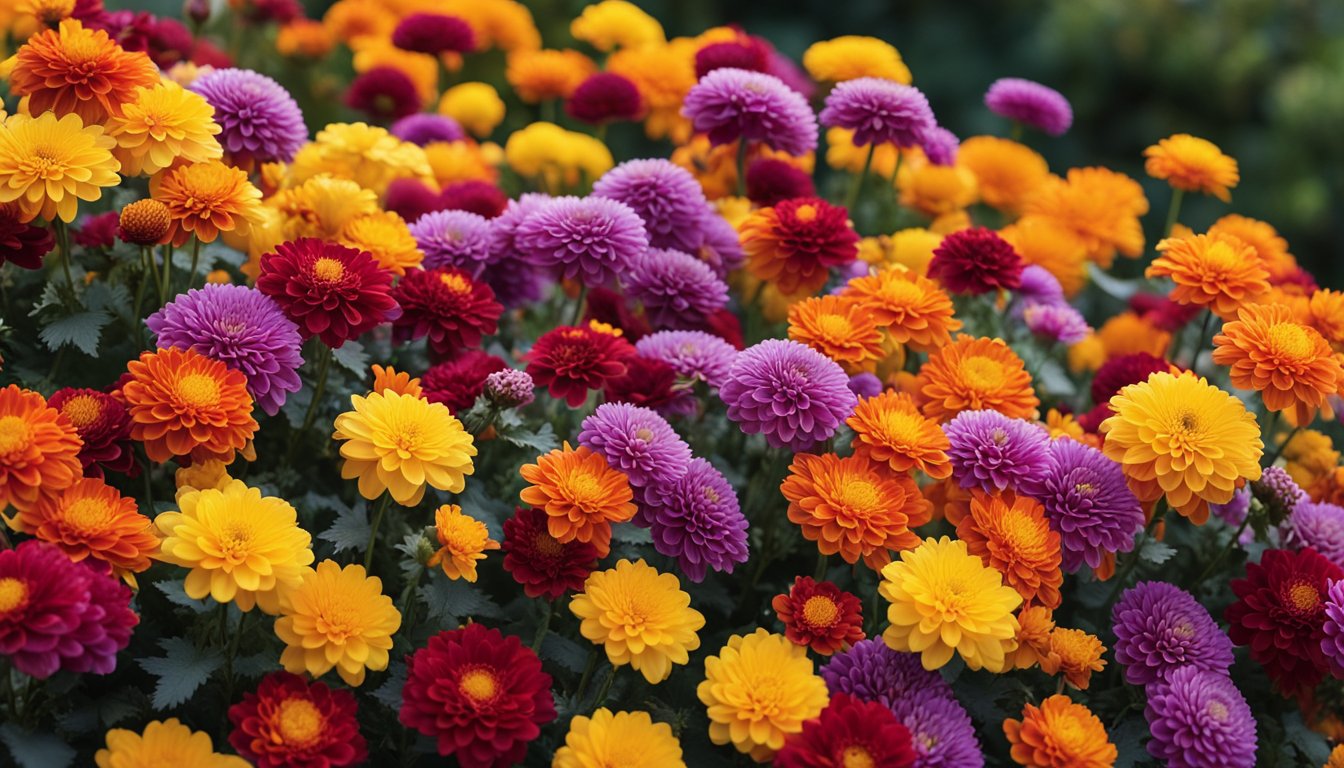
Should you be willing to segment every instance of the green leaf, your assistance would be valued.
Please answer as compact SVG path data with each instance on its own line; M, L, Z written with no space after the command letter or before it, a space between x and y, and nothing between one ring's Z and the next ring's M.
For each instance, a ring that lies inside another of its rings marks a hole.
M402 703L402 690L407 679L408 669L406 663L396 662L389 666L389 673L383 684L373 691L373 698L395 712L400 711Z
M164 710L178 705L188 700L224 662L224 657L215 649L199 649L189 641L182 638L167 638L160 640L159 645L165 652L165 656L142 659L138 662L143 669L157 678L152 704L156 710Z
M369 356L364 350L363 346L358 341L347 341L340 347L333 350L333 357L336 363L353 373L362 380L368 374L369 370Z
M1111 740L1117 747L1118 757L1112 768L1130 768L1148 758L1143 745L1146 738L1149 734L1149 730L1143 718L1135 716L1129 716L1116 727L1111 730L1110 735Z
M1093 264L1089 264L1089 276L1092 282L1107 294L1117 299L1126 301L1139 291L1142 282L1138 280L1124 280L1113 277L1105 271Z
M612 528L612 541L630 545L651 545L653 542L651 530L631 524L632 525L617 525Z
M483 481L470 480L459 497L457 502L465 513L485 523L492 539L499 540L503 538L503 522L512 516L514 509L512 505L496 496L485 493Z
M329 528L319 534L319 538L332 543L336 553L348 550L359 552L365 551L370 535L370 523L368 517L366 504L361 501L352 508L337 508L337 517Z
M23 730L16 723L10 722L0 726L0 737L19 768L65 768L72 764L76 756L75 750L52 733L30 733Z
M1164 542L1154 541L1149 541L1143 547L1140 556L1144 561L1157 565L1164 563L1176 554L1177 550Z
M503 614L502 609L487 596L474 589L469 583L436 576L426 585L419 588L420 599L428 606L430 618L449 624L459 624L468 617L491 618L500 618Z
M498 432L501 438L514 445L534 451L538 455L546 453L558 447L559 441L550 422L546 423L536 430L518 429Z
M55 320L45 325L40 332L40 337L47 346L53 352L65 345L73 345L86 354L92 356L96 356L101 330L112 318L104 310L82 312Z
M1282 721L1285 729L1285 744L1291 744L1304 757L1309 765L1324 765L1329 758L1330 747L1321 735L1306 726L1299 712L1291 712L1283 717Z
M185 594L183 582L174 580L155 582L154 586L172 603L188 608L198 614L206 613L211 607L203 600L195 600Z
M103 281L98 281L89 285L85 293L85 306L91 311L97 312L102 311L113 313L129 307L132 302L132 298L130 292L124 284L113 284Z
M280 669L276 654L269 652L262 652L236 658L233 665L233 670L236 675L246 678L258 678L269 672L275 671Z
M591 648L586 648L566 637L551 633L546 636L541 648L540 657L544 660L552 661L567 670L580 675L586 666Z

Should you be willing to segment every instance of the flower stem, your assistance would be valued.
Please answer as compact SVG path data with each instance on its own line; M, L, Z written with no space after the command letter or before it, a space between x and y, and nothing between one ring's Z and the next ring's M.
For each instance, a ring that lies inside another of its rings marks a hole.
M583 700L588 684L595 669L598 659L598 650L595 646L590 652L589 657L577 688L575 698L578 703Z
M739 138L736 160L737 176L736 192L738 197L747 197L746 176L746 164L748 145L745 138Z
M617 671L617 665L612 664L602 686L599 690L594 700L593 708L595 710L600 707L605 701L614 681Z
M870 171L876 147L876 143L870 143L861 172L855 178L848 193L845 204L851 218L853 218L853 210L859 199L865 181Z
M1116 583L1106 602L1107 606L1112 604L1124 589L1125 584L1129 577L1137 567L1141 559L1142 551L1154 531L1165 515L1167 506L1163 505L1159 511L1155 511L1153 516L1144 529L1144 534L1135 548L1125 566L1116 576Z
M548 600L546 604L546 612L544 618L537 631L531 646L533 651L539 653L548 631L554 615L554 601Z
M71 268L72 253L71 255L68 225L58 218L51 222L60 254L60 261L71 300L75 299L76 291Z
M364 561L365 574L371 573L378 531L391 500L391 494L385 491L379 499L370 527L369 539Z
M1198 585L1203 583L1225 559L1239 540L1250 520L1252 514L1248 510L1243 520L1230 539L1217 555L1200 574L1195 583Z
M1205 315L1202 322L1199 334L1191 355L1191 370L1196 372L1199 355L1207 339L1212 319L1214 315L1211 311L1205 309Z
M1163 232L1163 237L1169 237L1178 219L1181 206L1184 194L1184 190L1178 188L1174 189Z
M165 244L163 249L162 289L161 294L165 302L173 295L171 291L171 265L174 247L170 244Z
M585 310L588 287L585 283L580 283L579 290L576 300L570 325L576 326L580 324Z
M302 436L306 435L314 423L319 406L324 395L333 353L331 348L323 344L319 347L318 358L318 369L312 398L307 409L300 429L291 434L287 451L286 466L292 464L298 443Z
M1283 441L1278 444L1273 452L1270 456L1266 466L1273 466L1285 449L1287 444L1304 428L1300 425L1295 427L1285 438Z
M201 242L198 237L193 237L191 249L191 266L186 285L187 290L192 289L198 266L201 247Z
M819 551L814 576L814 580L819 582L825 580L828 567L828 559L827 555Z

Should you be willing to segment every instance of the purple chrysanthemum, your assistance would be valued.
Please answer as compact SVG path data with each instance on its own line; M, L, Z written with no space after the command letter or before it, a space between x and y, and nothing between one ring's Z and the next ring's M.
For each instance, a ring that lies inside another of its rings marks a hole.
M1042 304L1056 304L1065 303L1063 291L1058 279L1042 266L1032 264L1024 267L1019 278L1020 282L1015 292L1022 308L1031 303Z
M1123 666L1126 681L1135 685L1144 685L1167 680L1176 669L1191 667L1226 675L1233 662L1233 645L1205 608L1188 593L1170 583L1150 581L1139 583L1125 591L1112 610L1112 625L1117 639L1114 645L1115 659Z
M802 451L830 438L853 410L858 400L848 386L848 378L838 364L808 346L791 340L767 339L739 353L720 392L721 399L727 406L727 416L749 434L762 433L771 446Z
M460 268L475 278L480 277L491 258L491 225L489 220L477 214L460 210L444 210L426 213L408 227L424 255L423 268L428 269L447 266Z
M643 221L635 211L623 203L600 197L579 198L570 196L549 200L519 224L515 233L516 245L532 264L559 277L578 281L589 286L604 285L626 271L633 260L648 248L648 238Z
M1023 319L1028 330L1036 336L1050 342L1056 342L1068 345L1076 344L1089 336L1091 329L1083 315L1075 308L1067 304L1047 304L1031 302L1023 310Z
M653 410L625 403L607 403L600 406L582 422L578 438L580 444L604 456L611 466L625 474L632 486L640 488L652 485L669 485L683 474L691 457L691 449L665 420Z
M962 705L955 700L931 697L915 696L907 715L897 715L910 732L917 757L911 768L983 768L985 762L983 752L970 717Z
M985 104L995 114L1035 128L1053 136L1063 135L1071 126L1073 115L1069 101L1058 91L1033 81L1017 78L1002 78L991 84L984 97Z
M1256 724L1247 703L1229 676L1189 666L1172 672L1168 681L1150 686L1145 713L1152 735L1146 750L1171 768L1250 768L1256 764Z
M508 408L522 407L534 401L535 393L535 384L531 376L522 370L511 368L491 373L486 377L483 392L490 401L499 407Z
M816 117L804 97L773 75L734 68L719 68L705 75L688 93L683 104L682 115L690 119L695 131L708 134L711 144L716 146L741 140L762 142L775 149L794 156L804 155L816 149L818 131Z
M1291 516L1298 505L1310 501L1308 494L1298 485L1284 468L1276 466L1269 466L1263 471L1261 477L1249 484L1250 494L1263 505L1267 518L1271 524L1281 524L1287 521L1291 526Z
M701 223L709 207L700 184L687 170L665 159L638 159L625 162L611 169L593 185L592 195L618 201L630 207L644 222L649 239L649 247L672 249L693 253L702 243Z
M302 338L297 325L287 318L272 298L253 288L228 284L209 284L180 295L145 320L146 326L156 335L159 348L189 348L243 373L247 378L248 390L257 404L269 415L276 415L289 393L298 391L302 384L297 372L303 361L300 353Z
M849 382L850 389L860 398L875 397L885 389L883 383L875 374L863 372L851 376Z
M717 389L726 381L738 352L733 346L719 337L703 331L692 330L688 331L660 331L641 338L634 347L640 356L662 361L670 365L681 378L704 381L709 387Z
M952 446L948 452L954 477L962 488L976 487L989 491L1018 490L1038 481L1046 473L1049 462L1049 436L1040 426L1018 419L1011 419L996 411L962 411L943 428Z
M466 135L459 123L451 117L428 113L417 113L397 120L390 128L390 132L399 139L421 146L434 142L455 142L463 139Z
M1041 502L1052 529L1060 534L1063 568L1074 573L1085 563L1093 569L1100 566L1106 554L1132 551L1135 536L1146 522L1139 501L1129 488L1121 467L1097 449L1068 438L1061 438L1050 442L1045 469L1022 490Z
M726 278L728 274L741 267L745 260L745 255L741 245L739 233L727 220L712 210L707 210L700 223L702 238L700 246L694 254L714 269L720 278Z
M494 291L498 300L506 307L513 308L538 301L542 296L546 281L538 268L534 266L518 248L517 233L520 225L553 198L542 193L525 193L508 202L503 213L491 220L490 243L491 261L485 270L484 277Z
M926 134L937 126L933 113L924 94L917 88L881 78L863 77L842 82L836 85L826 97L820 120L826 127L838 127L853 131L853 142L856 146L889 144L902 148L920 146Z
M629 297L641 301L649 320L655 328L674 328L701 325L709 315L725 306L728 301L728 287L707 264L692 256L677 250L651 249L632 259L621 279Z
M1329 560L1344 569L1344 507L1325 502L1315 503L1306 501L1296 504L1282 532L1286 546L1295 549L1312 548Z
M1250 488L1246 486L1235 491L1231 500L1225 504L1210 504L1211 511L1228 525L1238 527L1245 518L1249 511L1251 497Z
M1321 643L1322 651L1330 666L1332 675L1338 678L1344 678L1344 579L1331 581L1325 600L1325 620L1323 626L1324 634Z
M222 129L218 137L219 142L235 163L247 166L272 161L289 162L309 137L301 110L293 98L279 83L267 76L246 69L221 69L207 73L193 82L190 88L204 98L214 109L214 120Z
M650 527L655 549L661 554L676 558L683 573L694 582L703 581L708 569L728 573L748 559L748 523L741 511L736 493L720 472L703 458L692 459L683 475L672 482L648 487L636 523Z

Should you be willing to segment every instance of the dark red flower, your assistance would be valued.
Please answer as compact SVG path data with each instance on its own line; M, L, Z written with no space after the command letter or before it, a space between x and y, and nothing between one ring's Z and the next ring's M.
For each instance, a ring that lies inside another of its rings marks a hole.
M673 402L682 393L674 389L677 382L676 371L672 366L661 360L637 355L626 360L626 373L608 380L604 387L604 397L607 402L622 402L654 409L658 409Z
M851 768L858 765L867 768L911 768L917 759L910 731L897 718L893 711L881 702L857 699L846 693L835 693L818 717L804 722L801 732L790 736L773 760L775 768Z
M1111 357L1098 369L1091 384L1091 394L1094 404L1102 404L1107 402L1125 386L1146 381L1151 374L1157 372L1169 372L1173 366L1167 359L1141 352Z
M444 187L439 196L437 204L439 210L463 210L475 213L486 218L494 218L503 213L509 201L507 195L494 184L480 179L470 179L452 183Z
M1114 414L1107 400L1098 403L1090 410L1076 417L1079 424L1086 432L1099 435L1101 423Z
M753 161L747 169L746 180L747 197L759 206L772 206L784 200L800 197L815 197L816 191L812 178L808 173L785 161L775 158L763 158Z
M707 317L704 330L721 338L740 351L745 348L743 333L740 320L730 309L723 308Z
M597 72L588 77L578 85L566 102L565 107L567 114L579 121L595 125L637 119L643 111L643 100L637 87L632 81L621 75L608 72Z
M209 66L218 70L233 67L232 57L205 38L199 38L195 40L189 59L195 64L202 67Z
M393 45L403 50L433 55L437 55L448 52L465 53L473 51L476 46L474 29L464 20L456 16L434 13L421 12L410 14L403 18L393 31L392 38Z
M425 214L444 209L440 202L440 193L419 179L409 178L398 178L390 182L384 196L384 209L396 213L408 224L412 224Z
M559 599L567 593L581 590L585 581L597 566L599 558L598 550L590 543L575 540L563 544L549 534L546 513L530 507L516 507L514 516L504 522L503 566L529 597L544 597L551 600Z
M364 113L374 121L389 122L419 112L422 106L421 97L413 81L402 70L388 66L379 66L359 74L351 83L345 94L345 104L349 107Z
M1139 292L1134 294L1128 301L1130 309L1158 328L1170 332L1174 332L1185 326L1203 310L1202 306L1195 304L1180 304L1160 295Z
M610 380L626 373L628 359L635 355L633 346L622 338L586 327L572 326L560 326L543 334L524 357L527 362L526 371L539 387L546 387L552 398L565 400L570 407L578 407L585 401L589 390L602 390Z
M796 578L789 592L775 596L771 605L786 629L786 637L795 644L809 647L817 653L828 656L863 639L861 602L857 597L826 581L818 582L810 577L802 576Z
M588 321L595 320L621 330L624 338L632 344L653 331L644 315L631 310L624 295L607 287L597 286L591 288L587 295L583 320Z
M927 269L927 275L937 280L950 292L963 294L978 295L1001 289L1011 290L1018 287L1024 265L1020 256L1009 243L992 230L979 227L949 233L934 251L934 256Z
M368 757L366 741L359 731L355 698L349 690L333 690L321 682L307 683L302 677L286 672L275 672L262 679L255 693L248 693L227 711L233 728L229 735L229 742L239 754L259 768L341 768L362 763Z
M1232 580L1231 587L1238 600L1226 609L1224 617L1229 624L1229 636L1235 644L1249 646L1252 659L1260 663L1285 697L1309 695L1330 668L1321 646L1324 635L1325 602L1330 580L1344 579L1344 570L1309 547L1298 551L1272 550L1265 552L1259 564L1247 563L1247 578Z
M464 349L479 347L483 337L496 332L503 307L495 299L493 290L483 281L473 280L467 272L454 267L440 267L428 270L414 270L407 273L392 292L403 313L393 323L394 336L401 341L427 337L430 350L438 356L451 356Z
M104 477L104 470L136 477L140 468L133 453L130 437L131 419L123 403L106 393L91 389L64 388L54 392L47 405L67 415L84 443L78 455L87 477Z
M119 228L119 214L115 212L107 212L86 217L80 227L72 233L72 238L76 245L87 248L110 248L115 244Z
M8 262L24 269L34 270L42 268L43 257L54 248L55 242L51 233L47 228L19 221L17 205L11 204L0 204L0 264Z
M302 7L299 0L243 0L243 14L246 19L255 23L275 22L281 24L287 23L303 15Z
M759 72L769 72L769 50L764 46L759 44L758 39L747 36L740 36L738 40L711 43L697 50L695 58L696 79L702 78L707 74L719 68L733 68Z
M508 636L477 623L459 629L441 632L408 658L409 670L403 690L399 719L402 724L437 740L440 755L454 755L462 768L502 768L522 762L529 744L540 736L540 727L553 721L557 716L550 688L552 680L533 651L523 645L517 636Z
M398 306L389 293L392 276L390 272L379 267L377 260L369 253L313 238L304 238L281 244L275 252L262 256L256 287L277 302L288 317L299 326L304 338L318 336L330 347L337 348L391 318Z
M126 50L146 53L157 66L166 69L186 59L196 44L189 30L181 23L174 19L156 16L145 12L118 11L108 14L103 28L108 32L109 36Z
M449 410L455 413L469 409L484 389L485 381L490 374L508 367L503 359L477 349L470 349L457 357L430 367L421 377L421 385L424 397L431 402L443 403Z
M1302 295L1309 296L1319 290L1319 285L1311 273L1299 266L1285 273L1271 276L1270 284L1274 286L1296 287Z

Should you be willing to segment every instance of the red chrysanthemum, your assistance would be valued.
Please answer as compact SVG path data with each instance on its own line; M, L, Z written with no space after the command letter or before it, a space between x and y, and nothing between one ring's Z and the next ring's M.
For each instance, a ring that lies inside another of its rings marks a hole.
M745 220L739 229L748 271L758 279L771 282L783 294L815 293L827 282L830 268L848 265L854 261L858 252L858 235L850 225L848 210L817 198L795 198L756 211Z
M623 402L654 409L670 404L685 392L673 389L677 383L676 371L671 365L661 360L639 356L635 356L626 360L626 374L608 380L603 390L605 401L615 403Z
M986 228L971 228L948 234L934 251L934 255L927 268L927 276L937 280L948 292L978 295L1001 289L1015 290L1019 285L1024 263L1014 248L997 233Z
M1227 608L1224 617L1229 624L1229 635L1235 644L1249 646L1252 659L1261 664L1285 696L1303 696L1309 694L1323 678L1330 667L1321 647L1325 617L1325 602L1330 580L1344 579L1344 570L1308 547L1300 551L1272 550L1266 551L1259 564L1247 563L1247 578L1233 580L1230 587L1239 600Z
M722 339L739 351L745 348L744 338L741 323L736 314L727 308L723 308L708 316L704 324L704 330Z
M1163 358L1144 352L1111 357L1098 369L1091 384L1092 401L1097 404L1105 403L1126 386L1145 381L1154 372L1171 372L1176 369L1170 362Z
M861 600L828 581L817 582L810 577L801 576L796 578L789 592L773 597L772 606L786 630L786 637L795 644L809 647L819 654L828 656L863 639Z
M836 693L818 717L804 722L801 732L790 736L774 758L775 768L852 768L857 765L866 768L911 768L917 758L910 731L885 704L875 701L865 701L844 693Z
M710 43L697 50L695 56L695 67L697 80L719 68L732 68L758 72L769 72L770 62L770 51L758 38L739 34L735 40Z
M1196 304L1180 304L1165 296L1139 292L1130 297L1128 304L1131 310L1142 318L1161 330L1173 333L1182 328L1198 316L1204 307Z
M442 209L439 193L425 182L416 178L397 178L390 182L385 193L383 206L384 210L397 214L408 224L414 223L423 215Z
M439 267L429 270L409 271L392 292L392 298L400 305L402 313L393 323L394 335L402 341L427 337L430 349L436 355L449 356L466 349L479 347L483 337L496 332L503 309L489 285L483 281L473 280L468 273L454 267Z
M504 360L496 356L477 349L467 351L455 358L432 366L421 377L422 396L431 402L440 403L455 413L469 409L483 390L486 378L491 374L509 367Z
M392 277L390 272L379 267L377 260L369 253L313 238L303 238L279 245L275 252L262 256L256 287L277 302L288 317L299 326L304 337L319 336L329 347L336 348L384 322L397 306L389 293Z
M104 470L136 476L140 468L131 449L131 419L123 403L103 392L90 389L64 388L54 392L47 405L67 415L84 443L78 455L86 477L103 477Z
M812 179L809 174L792 163L778 158L764 157L753 161L747 169L746 182L747 197L754 203L761 206L773 206L784 200L803 197L816 197L816 190Z
M567 593L581 590L587 577L597 567L599 556L597 549L593 544L576 540L562 543L549 533L547 513L530 507L517 507L514 516L504 523L503 566L529 597L544 597L551 600L559 599Z
M356 700L349 690L333 690L321 682L308 683L300 676L286 672L275 672L262 679L255 693L248 693L227 711L233 727L228 739L234 749L258 768L341 768L361 763L367 758L366 741L359 731Z
M594 320L620 330L624 339L633 344L652 332L652 328L643 314L632 310L623 294L602 286L593 286L587 294L583 320L586 322Z
M419 112L422 106L420 95L415 83L400 69L389 66L380 66L361 73L350 83L344 98L346 106L363 113L373 120L379 122L390 122Z
M391 38L393 45L403 50L436 56L443 53L465 53L473 51L476 46L476 36L471 24L457 16L424 12L408 14L394 29Z
M575 119L588 124L599 125L615 121L636 120L643 111L643 100L635 83L621 75L609 72L598 72L590 75L578 85L565 103L566 113Z
M478 214L486 218L494 218L503 213L509 201L508 197L496 184L480 179L468 179L446 185L438 196L437 207L441 210L462 210Z
M19 217L19 209L15 203L0 204L0 264L8 262L24 269L34 270L42 268L43 257L54 248L55 243L52 234L47 228L22 222Z
M560 326L542 335L524 357L527 362L526 371L539 387L546 387L552 398L564 399L570 407L578 407L585 401L589 390L602 390L609 380L624 375L627 369L627 360L635 355L633 346L622 338L586 327Z
M110 248L115 244L119 227L119 216L117 212L113 211L88 216L81 223L79 227L72 232L72 239L76 245L86 248Z
M440 755L454 755L462 768L503 768L522 762L529 743L540 737L540 727L554 720L557 716L550 688L552 681L534 652L524 646L516 636L508 636L479 624L470 624L459 630L441 632L408 658L409 669L398 720L403 724L437 740Z

